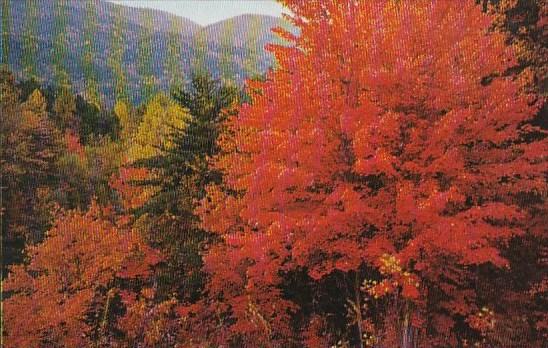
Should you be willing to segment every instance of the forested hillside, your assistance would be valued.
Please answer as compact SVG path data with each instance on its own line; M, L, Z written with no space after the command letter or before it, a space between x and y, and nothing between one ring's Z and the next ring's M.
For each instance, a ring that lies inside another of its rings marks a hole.
M272 56L263 50L265 44L276 39L270 30L283 22L279 18L257 15L242 16L204 27L186 19L155 10L127 7L100 0L3 0L1 9L1 25L2 39L0 56L20 78L35 78L46 84L70 84L80 93L96 103L103 103L112 107L115 100L126 94L133 103L140 103L158 91L167 91L174 82L190 78L191 71L200 68L208 71L215 77L224 77L242 83L245 78L265 73L273 63Z
M282 0L291 21L265 34L280 19L251 15L232 18L205 28L165 13L96 2L24 1L2 0L2 65L0 69L0 212L2 235L2 346L9 348L174 348L179 347L336 348L545 348L548 337L548 126L546 107L548 5L545 0L358 0Z

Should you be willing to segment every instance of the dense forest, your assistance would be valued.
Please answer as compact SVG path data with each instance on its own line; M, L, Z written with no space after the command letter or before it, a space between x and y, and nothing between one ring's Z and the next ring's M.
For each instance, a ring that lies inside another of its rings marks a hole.
M14 45L8 28L16 18L39 32L36 17L44 2L2 0L2 65L0 69L0 185L2 244L2 345L8 348L77 347L305 347L414 348L432 347L543 348L548 340L548 126L546 109L548 9L547 0L336 0L280 0L291 14L273 32L278 38L256 40L240 52L238 64L216 44L199 44L206 29L194 28L184 41L169 28L183 20L163 14L155 28L120 17L121 6L107 4L112 27L134 25L141 36L116 34L105 59L98 58L88 44L94 40L94 23L84 20L82 47L71 53L63 30L43 36L60 56L41 62L30 35ZM158 52L139 49L148 29L149 39L164 43L161 81L151 78ZM135 81L128 79L123 56L129 51L138 56L135 69L146 69ZM72 58L79 59L80 79L65 68ZM25 60L13 65L9 51L21 48ZM243 42L233 27L226 35ZM218 65L212 66L206 56L218 56ZM61 2L83 11L92 7ZM183 63L183 51L196 59ZM255 31L264 33L265 27L255 22ZM17 6L25 15L12 14ZM255 68L241 67L246 60Z
M234 80L241 84L247 77L263 74L273 63L272 54L262 49L265 44L278 40L270 28L281 26L291 29L290 24L280 18L261 15L242 15L204 26L198 24L188 19L157 10L124 6L104 0L2 0L0 29L1 33L0 56L18 78L36 78L46 84L69 84L74 91L86 97L88 101L112 108L117 99L126 98L136 105L146 101L157 92L178 84L197 70L206 70L215 78Z

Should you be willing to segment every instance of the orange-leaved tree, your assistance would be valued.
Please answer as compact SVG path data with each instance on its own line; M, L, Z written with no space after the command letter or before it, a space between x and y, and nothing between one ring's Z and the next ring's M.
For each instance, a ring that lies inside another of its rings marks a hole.
M111 210L93 203L87 213L69 212L59 217L43 243L28 248L29 264L12 266L9 276L2 286L5 292L4 311L5 347L63 347L112 346L114 342L113 330L118 329L117 316L123 312L124 294L133 291L150 282L150 268L161 261L161 255L141 242L137 233L120 223Z
M211 246L204 259L209 278L204 301L180 311L194 330L200 330L210 341L236 345L285 345L300 342L308 346L341 345L399 347L458 346L487 339L505 309L496 307L496 299L477 295L478 284L489 281L482 269L502 270L510 265L500 252L509 241L525 235L534 206L542 205L547 189L545 180L547 143L542 136L528 137L531 132L543 133L527 123L537 111L513 80L502 75L516 62L511 48L506 46L503 35L489 30L492 20L472 1L334 1L284 0L301 35L278 31L291 45L271 46L279 66L268 74L265 82L248 82L251 100L228 125L227 136L221 142L224 151L214 159L215 167L225 173L224 184L211 186L199 212L205 228L218 234L220 242ZM524 206L523 196L536 198Z

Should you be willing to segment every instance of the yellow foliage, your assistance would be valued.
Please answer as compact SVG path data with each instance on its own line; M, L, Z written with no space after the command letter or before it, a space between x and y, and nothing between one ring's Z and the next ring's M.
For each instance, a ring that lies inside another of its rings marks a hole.
M188 111L164 94L158 94L147 104L145 113L141 122L133 138L128 151L128 158L130 162L151 157L158 154L161 147L170 148L170 134L176 129L184 129L190 117Z

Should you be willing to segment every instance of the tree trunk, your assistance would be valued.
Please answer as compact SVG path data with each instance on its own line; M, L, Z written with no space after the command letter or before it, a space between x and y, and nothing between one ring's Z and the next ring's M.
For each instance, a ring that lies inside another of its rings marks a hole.
M409 302L405 306L404 320L402 327L402 341L401 348L416 348L416 342L415 331L411 324L410 318L411 316L411 311L409 307Z
M359 337L358 340L359 344L358 348L364 348L363 341L364 337L363 336L362 324L363 320L361 310L361 301L359 273L357 270L355 273L355 306L358 333Z
M410 326L404 326L403 330L402 331L402 348L414 348L415 346L414 341L413 328Z

